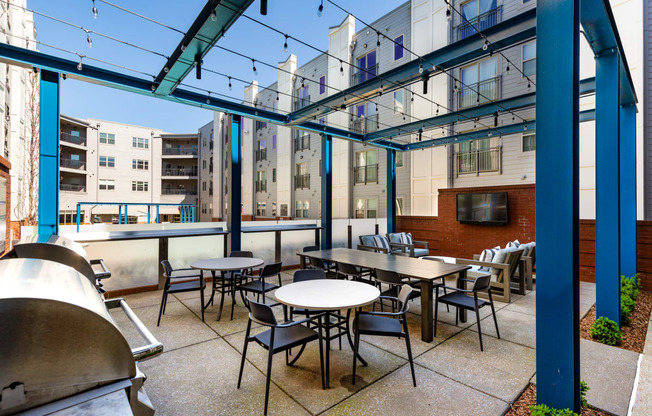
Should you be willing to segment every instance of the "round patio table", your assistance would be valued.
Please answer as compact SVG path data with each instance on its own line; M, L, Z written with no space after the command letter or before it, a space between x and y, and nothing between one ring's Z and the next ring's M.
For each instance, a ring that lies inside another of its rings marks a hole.
M205 305L204 309L213 304L213 299L216 288L216 272L220 271L222 286L227 286L224 272L245 270L260 266L264 264L264 260L258 258L236 257L224 257L222 258L215 258L196 261L190 264L191 268L204 271L210 271L213 278L213 289L209 302ZM230 286L232 298L231 319L233 318L233 310L235 303L235 279L231 279ZM220 321L224 300L224 289L222 289L220 305L220 309L216 320Z
M346 280L324 279L319 279L288 284L277 289L274 295L279 302L292 307L313 310L330 311L347 309L346 332L350 347L354 350L348 326L350 310L359 308L372 303L379 299L381 293L378 288L367 283ZM329 387L329 379L330 337L326 336L326 387ZM330 317L326 316L325 323L327 334L329 330ZM366 365L365 361L358 355L362 363Z

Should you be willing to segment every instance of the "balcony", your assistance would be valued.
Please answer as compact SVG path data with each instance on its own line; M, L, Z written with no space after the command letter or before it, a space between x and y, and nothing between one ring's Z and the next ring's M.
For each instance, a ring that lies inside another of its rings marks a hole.
M86 161L84 160L79 160L61 157L60 160L60 167L67 168L71 169L86 170Z
M378 183L378 164L371 165L361 166L354 168L354 178L355 184L363 184Z
M295 185L295 189L310 189L310 174L304 174L302 175L296 175L294 178Z
M356 119L355 118L351 124L351 130L357 133L363 134L373 132L378 130L378 114L375 114L367 117L361 116Z
M75 184L61 183L60 184L60 191L73 192L86 192L86 185Z
M162 149L162 154L165 156L198 156L198 146L176 146L174 147L166 147Z
M191 167L183 168L178 168L162 169L162 176L183 177L196 177L198 173L198 170L196 166Z
M363 70L359 70L359 71L352 74L351 82L351 86L357 85L362 83L377 76L379 67L377 63L376 65L370 67Z
M500 98L501 76L496 77L478 82L464 85L458 92L458 98L459 108L466 108L496 100Z
M310 104L310 96L305 96L307 97L300 98L295 100L294 103L293 110L296 111Z
M500 22L501 18L501 6L488 11L470 20L466 20L456 28L457 38L458 41L491 27Z
M295 138L294 141L294 151L296 152L310 149L310 135L303 135L303 136Z
M255 182L256 192L267 192L267 181L265 180L258 180Z
M259 149L255 151L255 161L258 162L262 161L267 160L267 149L265 148L261 149Z
M87 138L83 136L72 135L72 134L64 132L60 132L60 141L63 142L69 143L82 146L86 146L87 144Z
M498 146L493 148L468 151L455 153L455 158L457 171L457 175L472 174L479 175L480 173L491 172L501 172L501 159L502 147Z
M161 191L162 195L197 195L197 190L195 189L177 189L165 188Z

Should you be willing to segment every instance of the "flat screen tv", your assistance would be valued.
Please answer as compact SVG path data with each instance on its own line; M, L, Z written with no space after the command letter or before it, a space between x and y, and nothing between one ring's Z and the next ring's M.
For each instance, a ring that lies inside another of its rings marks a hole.
M495 225L506 224L508 221L508 203L507 192L501 192L497 193L463 193L457 194L457 219L460 223L473 224L490 224Z

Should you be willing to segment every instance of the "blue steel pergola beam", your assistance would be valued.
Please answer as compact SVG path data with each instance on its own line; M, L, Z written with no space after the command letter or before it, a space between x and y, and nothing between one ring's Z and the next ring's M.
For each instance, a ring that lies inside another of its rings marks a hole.
M191 71L197 60L201 60L248 7L254 0L208 0L203 8L154 81L156 88L154 92L158 95L167 95L176 89L179 84Z
M334 108L340 108L344 105L351 106L378 93L382 84L384 93L405 87L404 86L441 73L441 69L434 69L433 65L445 70L490 54L489 50L483 50L484 39L479 33L466 38L429 53L423 56L423 61L416 59L383 73L378 76L318 101L290 114L290 124L296 124L332 112ZM532 9L482 31L491 41L494 49L501 49L534 38L536 34L536 10ZM419 74L419 64L423 64L424 72Z
M618 52L620 57L619 61L620 69L620 105L637 104L637 98L634 85L626 58L625 53L617 28L610 4L608 0L580 0L580 22L584 31L585 36L596 56L610 52Z

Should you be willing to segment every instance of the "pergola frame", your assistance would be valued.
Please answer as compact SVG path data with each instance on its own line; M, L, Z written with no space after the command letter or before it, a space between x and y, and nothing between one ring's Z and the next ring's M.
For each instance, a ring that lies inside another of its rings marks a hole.
M579 346L579 121L596 119L596 189L597 313L620 322L619 276L636 274L636 96L622 46L608 0L538 0L538 8L505 21L483 32L500 49L534 38L536 29L543 34L537 38L537 94L527 94L500 101L500 105L514 109L536 105L536 119L468 133L407 144L391 141L396 135L414 133L423 127L424 121L405 124L365 135L309 121L341 107L345 96L372 97L378 93L382 77L389 89L404 88L420 78L425 79L451 67L490 54L482 50L483 38L476 34L422 57L435 65L418 74L418 59L297 111L284 115L202 94L175 88L190 71L187 60L176 52L168 63L175 71L162 72L155 82L87 65L78 71L76 62L5 44L0 44L0 61L41 69L40 110L39 234L58 234L58 226L60 81L61 75L114 88L231 114L231 191L227 219L232 251L241 247L241 173L242 116L320 133L322 138L322 248L332 247L332 140L337 137L387 149L387 232L396 231L396 152L485 137L492 133L509 134L538 128L536 176L537 281L537 401L556 408L580 409ZM425 121L427 127L452 124L460 118L492 116L500 109L496 101L487 104L431 118ZM596 79L579 81L579 48L580 22L596 58ZM193 43L213 45L252 1L240 1L241 10L220 21L221 28L212 32L213 38ZM220 2L210 0L192 27L204 28ZM581 94L596 92L596 109L579 113L579 99ZM181 42L194 42L200 31L191 29L192 37ZM346 105L352 105L356 99L349 99ZM615 257L617 265L607 264Z

